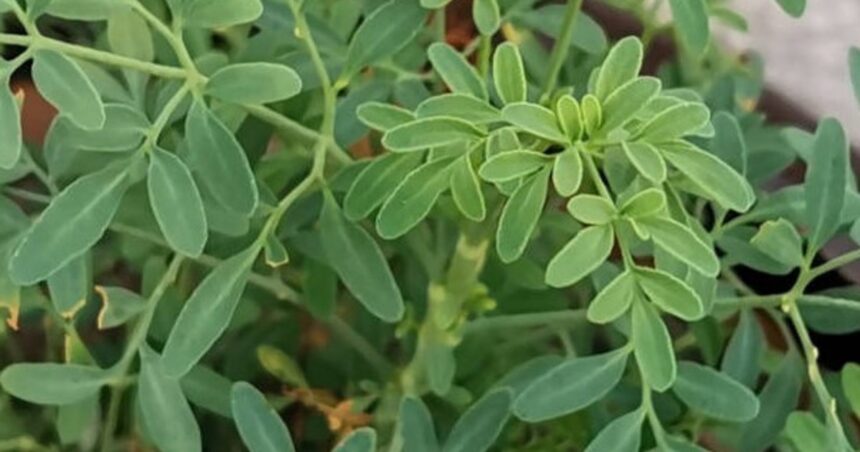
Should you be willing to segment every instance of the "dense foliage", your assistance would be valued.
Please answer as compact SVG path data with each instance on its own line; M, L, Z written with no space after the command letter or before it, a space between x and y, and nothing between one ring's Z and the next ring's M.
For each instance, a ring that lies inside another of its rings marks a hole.
M610 42L600 25L581 11L582 0L545 5L533 0L473 0L475 31L442 0L0 0L10 28L0 38L13 57L0 66L5 81L29 73L38 92L58 111L42 146L21 143L21 91L0 91L0 304L8 314L0 379L0 450L214 450L463 451L502 450L671 451L722 450L848 451L859 446L860 365L822 369L809 330L839 336L860 330L859 292L853 287L818 289L817 279L860 257L858 250L823 261L819 251L838 234L860 239L860 202L843 127L834 119L823 119L814 133L768 123L754 108L762 90L760 60L735 56L711 42L710 19L743 30L746 22L722 0L669 0L672 21L663 21L656 0L606 0L641 20L644 34ZM679 53L653 76L640 75L652 39L673 31ZM798 159L806 164L803 183L774 188L773 180ZM790 283L786 291L754 281L767 273ZM804 0L778 0L788 14L802 15ZM860 50L849 55L860 101Z

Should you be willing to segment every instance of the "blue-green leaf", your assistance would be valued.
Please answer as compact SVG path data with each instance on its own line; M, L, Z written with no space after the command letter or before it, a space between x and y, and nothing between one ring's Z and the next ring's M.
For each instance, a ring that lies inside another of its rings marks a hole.
M812 156L807 169L805 181L806 219L810 227L809 245L810 249L817 250L829 240L839 227L841 214L845 200L846 169L848 165L848 146L844 130L838 121L831 118L822 120L816 133Z
M278 415L259 391L249 384L244 382L238 382L233 385L231 392L231 411L243 442L250 452L291 452L295 451L289 431Z

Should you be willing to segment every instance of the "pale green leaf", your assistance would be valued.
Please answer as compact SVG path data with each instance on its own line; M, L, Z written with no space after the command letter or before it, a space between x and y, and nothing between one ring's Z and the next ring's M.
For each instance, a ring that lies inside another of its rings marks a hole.
M594 93L600 101L605 101L613 92L633 79L638 75L641 68L643 57L643 47L641 41L635 37L628 37L621 40L612 47L598 73Z
M802 244L802 240L796 229L791 223L784 219L780 218L779 220L766 221L760 228L756 235L751 239L751 244L770 257L782 263L796 267L802 265L804 261Z
M842 210L845 202L846 169L848 165L848 146L844 130L837 120L827 117L820 124L815 137L812 158L808 165L804 184L806 207L806 219L810 227L809 248L816 250L823 246L839 228Z
M404 174L408 174L419 165L422 158L421 153L398 154L392 153L376 158L366 167L362 171L352 184L344 200L344 212L350 220L355 221L365 218L376 208L384 202L403 180Z
M353 36L348 49L344 68L340 78L346 80L365 66L375 63L393 55L412 41L414 37L422 28L427 12L423 9L413 0L394 0L384 3L366 17Z
M720 263L711 247L706 244L687 226L668 218L651 217L635 220L646 228L655 244L672 254L673 256L694 268L705 276L715 277L720 272Z
M521 256L536 226L544 207L546 201L549 170L542 171L526 179L516 190L505 205L500 218L496 238L496 249L503 262L513 262Z
M589 444L584 452L640 452L641 430L642 424L645 414L643 410L639 409L617 418L608 423Z
M112 378L108 371L96 367L73 364L41 363L16 363L8 366L0 374L0 384L6 392L16 397L33 403L45 405L64 405L76 403L96 394Z
M238 214L250 216L258 206L259 196L253 173L244 151L234 135L230 131L203 103L198 101L194 103L186 119L186 139L190 151L192 167L195 174L217 201L226 208Z
M688 406L700 413L715 419L732 422L747 422L755 418L759 411L759 402L754 393L740 383L713 369L693 362L684 361L678 364L678 376L672 388L673 392Z
M8 74L0 78L3 82L2 88L0 88L0 168L5 169L12 169L20 159L23 147L20 113L17 102L8 85L10 80Z
M599 100L593 94L589 94L581 99L581 110L583 119L584 131L590 136L596 135L603 121L603 111Z
M643 218L653 216L663 211L666 207L666 197L664 193L661 189L653 188L649 188L638 193L626 201L620 208L620 213L625 216L632 218Z
M600 324L607 324L621 317L629 308L638 295L638 290L635 276L632 272L626 271L617 277L600 291L589 304L587 312L587 317L590 322Z
M555 157L552 176L553 184L559 194L563 196L570 196L578 191L581 185L583 176L583 165L581 156L577 149L567 149Z
M500 121L500 111L485 101L472 96L463 94L451 93L429 98L420 104L416 109L415 113L418 118L423 118L444 116L457 118L475 124L490 123Z
M708 122L710 113L705 105L697 103L680 103L680 104L667 108L656 115L643 125L636 135L637 139L650 143L659 143L672 141L685 136L693 134Z
M229 65L215 72L206 84L205 93L224 101L241 104L258 104L274 102L288 99L298 94L302 87L302 81L293 69L285 65L262 62Z
M363 228L348 221L331 196L326 196L320 220L320 225L324 250L329 262L351 293L374 315L387 322L395 322L401 319L404 313L404 304L398 287L383 255L377 244Z
M458 420L452 429L443 447L443 452L483 452L489 449L495 442L508 420L513 399L513 395L510 389L503 388L490 391L473 404Z
M203 356L226 329L232 318L246 285L252 265L259 251L255 245L248 249L228 259L215 267L195 289L178 316L165 345L161 359L161 364L164 374L176 379L186 374Z
M614 243L613 229L610 224L586 228L580 232L557 253L548 264L546 275L546 283L554 287L566 287L574 284L590 274L608 258Z
M165 452L192 452L202 450L200 429L180 385L179 380L169 377L162 366L163 362L155 352L145 346L140 349L141 368L138 380L137 398L143 422L159 449Z
M532 151L520 150L506 152L493 156L484 163L479 170L480 175L485 181L499 183L514 180L526 176L546 167L552 163L552 159L544 154Z
M661 86L660 80L652 77L644 77L631 80L618 88L606 98L602 106L603 120L598 132L604 136L625 125L632 119L646 106L648 102L656 96L660 90Z
M101 171L82 177L70 185L57 196L30 229L12 255L9 270L11 278L20 285L31 285L47 278L76 257L87 251L101 239L113 217L127 188L127 169L110 166Z
M710 33L708 13L708 6L705 0L669 0L670 5L674 22L682 47L692 55L701 58L707 47L710 40Z
M487 88L475 69L458 51L446 43L434 43L428 49L428 58L436 71L454 93L461 93L484 99L488 98Z
M548 109L540 105L523 102L507 104L502 111L502 118L508 122L535 136L557 143L568 143L568 138L560 129L555 113Z
M618 384L623 374L629 353L625 350L619 350L611 352L587 357L570 358L553 368L526 388L514 401L513 414L525 422L539 422L559 417L585 408L601 399Z
M464 141L473 141L481 138L486 134L471 123L454 117L446 116L419 119L393 128L387 131L384 136L382 142L387 149L396 152L404 152L424 150L453 144Z
M662 184L665 180L667 176L667 170L666 163L656 147L650 144L642 142L622 142L622 148L627 158L641 175L650 181L655 184Z
M404 177L402 181L382 206L376 220L376 228L381 237L390 240L401 236L409 231L428 215L441 193L448 188L453 161L449 157L430 162L414 170Z
M263 12L263 6L260 0L198 0L186 1L180 1L182 8L176 15L181 16L181 24L190 27L213 29L214 28L222 28L251 22L260 17Z
M681 280L668 273L658 270L647 268L638 268L635 272L637 282L650 301L666 312L687 321L693 321L701 319L705 314L703 302L697 293Z
M495 51L493 58L493 78L498 95L505 104L511 103L524 102L527 98L527 83L522 58L518 48L514 43L507 42L498 46Z
M96 286L95 290L101 299L101 307L97 319L97 325L100 330L105 329L114 328L123 324L146 309L146 301L139 295L121 287L110 287Z
M602 225L612 222L616 214L615 206L607 199L597 195L583 194L575 197L570 200L567 205L567 211L578 221L582 223L594 225Z
M451 194L459 210L468 218L473 221L480 222L486 217L486 206L480 183L469 156L465 155L459 159L453 166L451 170L450 182Z
M475 0L473 3L473 17L478 30L482 35L489 36L495 34L499 27L501 22L501 15L498 0Z
M747 168L747 148L743 133L737 119L734 116L722 111L715 114L712 119L715 134L710 147L711 152L725 162L740 174L746 174Z
M394 105L377 102L367 102L358 107L356 111L359 120L369 127L373 129L385 132L396 127L412 121L416 119L413 113L400 107Z
M208 238L207 222L200 194L190 172L184 163L175 155L156 147L150 151L150 163L147 184L150 201L154 214L167 241L174 250L191 257L196 257L201 254Z
M105 115L104 106L95 88L92 83L80 67L73 60L58 52L51 50L37 50L34 54L34 61L32 71L33 79L39 91L46 100L58 109L59 113L80 127L87 130L94 130L101 129L105 122Z
M406 396L401 401L398 414L396 436L394 441L399 447L392 446L392 452L402 451L407 452L438 452L440 449L436 434L432 416L424 403L418 398L411 396Z
M577 100L568 94L559 98L556 104L555 112L557 116L559 124L562 130L571 142L576 142L581 138L585 128L581 109Z
M632 306L632 318L631 337L637 362L645 383L656 391L664 391L670 387L675 380L677 372L677 366L670 336L666 327L655 308L642 300L637 300Z
M250 452L291 452L295 451L290 433L278 414L269 404L264 396L250 384L243 382L237 382L231 388L231 411L238 430L243 442Z

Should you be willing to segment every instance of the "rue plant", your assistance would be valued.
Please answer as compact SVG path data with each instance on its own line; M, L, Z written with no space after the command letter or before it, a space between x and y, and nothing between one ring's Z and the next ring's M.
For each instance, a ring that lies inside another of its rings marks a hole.
M673 20L663 21L658 0L607 1L641 20L644 34L611 42L578 1L545 5L533 0L473 0L470 22L447 0L0 0L9 28L0 37L10 57L0 67L6 83L29 76L39 94L58 111L42 144L23 143L20 106L33 91L0 91L0 303L7 315L0 378L0 450L214 450L463 451L503 450L668 451L724 450L849 451L859 445L860 365L823 369L811 331L838 336L860 330L857 288L821 286L820 277L860 258L860 250L825 259L821 250L838 234L860 239L860 204L844 129L835 119L823 119L813 133L769 123L753 108L762 89L759 60L738 58L711 42L709 20L744 30L746 21L721 0L669 0ZM673 36L679 52L653 76L641 75L647 48L659 36ZM798 159L806 164L803 183L775 188L774 179ZM788 14L801 16L804 0L778 0ZM860 50L849 57L860 100Z

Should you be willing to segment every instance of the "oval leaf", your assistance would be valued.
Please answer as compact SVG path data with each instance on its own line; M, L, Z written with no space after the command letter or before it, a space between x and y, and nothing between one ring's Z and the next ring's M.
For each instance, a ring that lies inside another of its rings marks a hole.
M110 380L111 376L108 371L96 367L73 364L41 363L18 363L6 367L0 374L0 383L5 391L14 396L32 403L48 405L65 405L78 402L96 394Z
M206 85L205 92L224 101L242 104L259 104L279 101L291 98L300 92L302 87L302 82L297 73L291 68L285 65L260 62L229 65L219 70L213 74Z
M101 129L105 122L104 106L95 88L92 83L80 67L72 60L60 53L52 50L37 50L34 54L34 61L32 71L33 79L39 91L47 101L57 108L61 114L83 129L90 130Z
M201 450L201 436L199 427L178 380L167 376L157 354L145 346L140 350L141 360L141 368L138 380L138 401L142 418L151 437L161 451L172 452L192 452Z
M207 224L202 199L189 170L177 156L155 147L150 153L150 164L147 184L152 209L164 235L171 247L181 253L191 257L198 257L202 252L208 237Z
M614 243L613 228L609 225L589 227L583 230L558 252L548 265L546 273L546 283L554 287L566 287L574 284L587 276L603 263L610 255Z
M452 429L445 443L443 452L483 452L489 449L495 442L508 420L513 399L512 392L506 388L493 390L482 397L469 408L458 420Z
M261 393L248 383L238 382L231 387L231 411L244 445L252 452L291 452L295 451L289 431L279 416Z
M672 388L673 392L689 407L712 418L732 422L746 422L755 418L759 411L759 402L754 393L738 382L711 368L692 362L681 362L678 366L678 376Z

